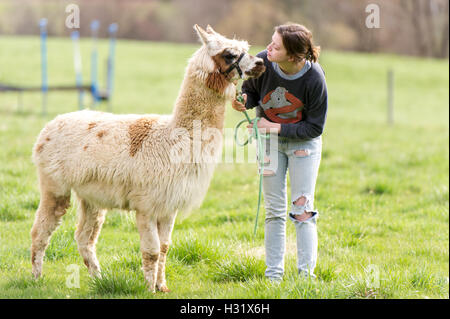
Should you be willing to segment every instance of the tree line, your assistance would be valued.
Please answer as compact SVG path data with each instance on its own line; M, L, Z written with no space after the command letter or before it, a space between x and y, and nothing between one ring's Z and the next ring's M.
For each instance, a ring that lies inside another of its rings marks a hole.
M38 34L38 20L45 16L49 21L49 36L66 36L72 31L65 26L66 16L65 7L72 2L80 7L80 32L82 36L90 36L89 24L93 19L97 19L104 25L114 22L119 23L118 37L142 40L177 42L197 42L192 26L196 23L205 26L210 23L217 31L227 35L248 40L253 45L265 45L270 41L274 26L290 21L303 24L312 30L316 43L326 50L340 50L394 53L429 57L448 58L449 38L449 0L443 0L201 0L17 0L0 0L0 34L13 35ZM369 28L365 22L369 14L365 8L374 3L379 9L379 28ZM101 36L107 36L107 31L105 27L99 31Z

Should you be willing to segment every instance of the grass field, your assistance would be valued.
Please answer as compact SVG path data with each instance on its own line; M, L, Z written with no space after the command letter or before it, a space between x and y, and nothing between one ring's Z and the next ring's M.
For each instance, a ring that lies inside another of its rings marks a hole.
M48 116L41 116L41 95L36 93L23 94L22 108L18 106L16 93L0 94L0 298L449 298L449 61L381 55L329 52L325 48L320 60L328 76L329 112L323 139L323 155L316 190L316 207L322 215L318 221L319 253L316 281L304 280L296 275L295 231L292 223L287 224L286 276L278 286L264 280L263 216L260 217L256 238L252 238L258 191L257 169L254 163L219 163L203 205L187 216L179 216L175 225L167 265L167 279L171 294L148 293L144 287L138 236L133 212L109 211L97 246L97 254L104 273L101 280L90 279L73 240L77 210L72 205L52 239L46 253L43 278L37 281L31 280L30 231L39 202L36 172L31 160L31 150L36 137L44 124L58 114L77 110L77 95L73 93L53 93L49 95ZM187 60L198 46L126 41L118 41L113 112L118 113L170 113L182 79ZM0 82L35 85L40 83L39 41L37 37L0 37ZM72 45L69 39L48 39L50 84L70 84L74 82ZM386 103L386 74L389 67L395 71L395 126L387 126ZM74 264L80 267L80 288L68 288L66 281L71 273L67 267ZM86 40L81 44L86 81L89 75L90 42ZM226 127L231 128L244 117L227 106ZM100 57L106 56L107 42L100 42ZM252 48L253 54L262 48Z

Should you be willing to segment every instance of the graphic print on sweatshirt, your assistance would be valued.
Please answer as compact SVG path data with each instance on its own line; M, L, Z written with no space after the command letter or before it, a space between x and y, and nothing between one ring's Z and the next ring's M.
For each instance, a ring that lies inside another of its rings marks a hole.
M278 123L295 123L301 121L302 119L303 102L292 94L288 92L288 90L283 87L277 87L276 89L271 91L265 95L262 101L261 105L267 117L272 121Z

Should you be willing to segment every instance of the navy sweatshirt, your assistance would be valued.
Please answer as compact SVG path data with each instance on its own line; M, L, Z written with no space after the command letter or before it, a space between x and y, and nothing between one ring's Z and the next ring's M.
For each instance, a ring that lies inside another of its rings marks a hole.
M244 81L242 87L242 93L247 93L247 98L246 109L257 107L256 114L259 117L263 117L272 122L280 123L281 127L280 136L292 138L305 139L314 138L322 134L326 120L327 112L327 89L324 72L321 66L317 63L306 61L305 66L297 73L293 75L287 75L280 69L277 63L268 61L267 56L267 51L265 50L256 55L263 59L267 70L258 78L254 78Z

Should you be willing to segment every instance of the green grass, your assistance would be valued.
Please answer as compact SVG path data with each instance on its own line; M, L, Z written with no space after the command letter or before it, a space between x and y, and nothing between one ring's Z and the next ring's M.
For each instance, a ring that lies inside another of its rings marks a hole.
M31 280L30 231L39 199L37 176L31 161L31 150L37 135L46 122L59 114L77 109L77 96L73 93L51 93L48 98L48 116L41 116L41 96L37 93L23 94L23 106L18 107L16 93L0 94L0 294L1 298L449 298L449 248L449 92L448 61L383 55L330 52L325 50L320 60L326 72L329 94L329 114L323 140L323 155L316 190L315 204L318 211L319 255L315 281L298 277L296 270L295 232L292 223L287 223L287 246L284 280L277 285L265 280L263 210L256 237L252 238L258 191L257 169L254 163L219 163L203 205L188 215L177 218L167 261L167 280L171 293L148 294L143 281L138 234L133 214L115 210L108 213L97 247L97 254L104 273L101 279L90 278L73 240L76 224L76 207L72 206L53 236L45 257L43 278L37 281ZM114 113L170 113L181 83L187 60L198 46L122 41L117 44L117 61L113 109ZM40 82L38 37L0 37L0 82L34 85ZM49 84L70 84L74 82L71 40L49 38ZM389 67L395 71L395 126L386 125L386 74ZM68 265L79 265L80 288L67 288ZM90 40L81 41L85 80L89 74ZM231 129L243 116L227 106L226 127ZM107 42L100 41L100 58L107 55ZM261 48L253 48L255 54Z

